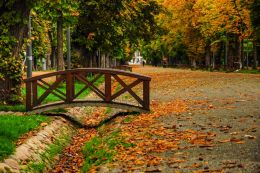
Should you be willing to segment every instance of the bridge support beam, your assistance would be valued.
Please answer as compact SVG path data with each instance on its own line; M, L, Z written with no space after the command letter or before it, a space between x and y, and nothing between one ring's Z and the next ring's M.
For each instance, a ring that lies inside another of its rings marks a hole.
M69 103L73 101L74 97L74 91L75 93L74 88L74 76L70 73L66 73L66 103Z

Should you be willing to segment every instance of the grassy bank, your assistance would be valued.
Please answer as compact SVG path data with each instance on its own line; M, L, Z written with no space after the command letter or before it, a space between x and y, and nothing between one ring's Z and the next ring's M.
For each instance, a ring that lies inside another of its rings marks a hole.
M16 146L15 144L16 142L21 136L30 131L37 128L43 122L47 121L50 118L46 117L37 115L25 116L4 115L1 115L0 118L0 126L1 124L0 133L0 160L2 160L6 157L14 152Z
M52 168L55 163L55 158L56 158L61 154L63 150L70 142L74 131L67 131L69 130L64 128L61 134L53 143L49 145L45 151L41 154L40 158L41 158L39 162L32 161L27 165L26 172L32 172L37 173L48 172L48 170Z

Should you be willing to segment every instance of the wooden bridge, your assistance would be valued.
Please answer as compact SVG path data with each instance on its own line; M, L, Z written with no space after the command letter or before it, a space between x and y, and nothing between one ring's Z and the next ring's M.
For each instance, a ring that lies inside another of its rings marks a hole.
M55 72L33 77L31 78L25 79L26 87L26 110L38 113L53 109L78 106L97 106L117 108L131 111L144 112L148 112L149 110L150 99L149 92L150 77L145 76L135 73L111 69L89 68L77 69ZM94 100L92 99L80 99L79 96L88 89L89 89L95 93L98 98ZM54 95L59 101L50 103L46 103L46 99L50 94ZM131 102L128 96L125 101L118 101L119 97L128 92L131 97ZM85 86L78 91L76 91L75 86L77 82L80 82ZM112 85L115 81L121 87L118 89L112 89ZM102 86L97 86L95 82L101 79L104 81ZM138 89L138 93L133 91L135 86L139 85ZM65 84L65 89L61 90L60 86ZM39 93L39 88L45 92ZM132 79L130 83L125 80ZM45 80L52 78L54 81ZM92 79L87 78L91 75ZM141 92L141 96L137 95ZM135 103L132 103L134 99Z

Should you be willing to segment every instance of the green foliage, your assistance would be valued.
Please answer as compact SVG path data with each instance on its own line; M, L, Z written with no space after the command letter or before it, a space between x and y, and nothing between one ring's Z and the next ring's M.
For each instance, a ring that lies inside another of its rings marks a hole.
M62 16L65 24L65 26L70 26L76 23L77 22L78 10L79 5L77 0L65 0L67 1L59 0L54 0L56 1L48 0L44 0L36 6L35 7L34 9L40 17L41 18L46 21L50 21L54 23L56 23L58 19L58 18Z
M17 60L15 57L1 57L1 54L0 57L0 80L4 80L6 78L12 79L14 81L18 83L20 83L22 80L21 76L22 72L22 60L20 59Z
M10 82L11 86L9 93L8 91L7 99L7 103L16 103L21 102L22 98L20 94L20 85L22 82L22 60L14 57L10 57L6 56L4 57L0 55L0 81L12 81Z
M139 43L139 39L150 40L157 31L157 26L155 22L154 15L159 12L159 5L154 1L136 1L118 0L112 1L106 0L96 1L92 0L90 1L80 1L80 12L79 21L77 26L76 31L73 36L74 38L75 44L85 47L91 52L94 52L99 49L116 56L120 56L129 57L129 53L131 52L126 49L136 47Z
M27 0L23 1L19 0L13 0L11 1L1 1L0 6L0 53L1 51L0 58L0 80L10 80L11 89L8 93L8 97L5 97L3 101L10 103L16 103L21 101L20 94L20 90L19 88L21 84L22 78L22 65L21 54L20 56L22 46L25 41L24 37L26 34L26 25L28 21L29 13L31 8L36 4L35 1Z
M258 0L254 0L252 4L251 5L251 21L255 32L258 39L260 40L260 10L259 12L260 6L260 1Z
M15 149L15 143L18 139L20 137L27 132L36 128L43 122L48 120L48 118L46 117L41 116L37 115L25 116L3 115L1 115L0 118L1 125L0 132L0 160L2 160L7 156L13 153Z

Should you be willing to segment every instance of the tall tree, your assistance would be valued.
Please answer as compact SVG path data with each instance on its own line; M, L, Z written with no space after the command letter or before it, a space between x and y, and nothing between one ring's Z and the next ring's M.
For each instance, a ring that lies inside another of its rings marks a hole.
M9 1L5 0L0 2L0 57L0 80L4 80L5 82L9 81L8 83L9 88L8 93L6 93L4 98L1 98L2 101L7 102L16 102L20 100L19 96L20 94L20 88L22 80L22 66L21 51L23 46L24 40L27 34L27 25L29 16L31 9L37 4L33 1L27 0L15 0Z
M256 69L257 65L257 58L260 63L260 58L258 58L256 57L260 55L256 54L260 51L258 51L259 47L257 47L257 44L260 44L260 10L259 12L260 6L260 1L258 0L254 0L252 4L251 5L251 21L253 26L254 34L254 39L253 43L254 47L253 52L254 61L253 68Z
M52 48L51 55L51 56L54 61L54 56L56 51L57 52L56 61L56 63L52 63L57 65L57 70L61 70L65 69L65 66L63 52L64 51L63 44L63 35L64 35L63 31L64 27L67 27L76 23L78 14L77 10L78 8L78 1L72 0L56 0L54 1L50 0L46 0L43 2L38 4L38 5L35 9L36 13L38 13L43 20L47 20L57 24L55 27L56 31L51 28L49 28L48 34L51 41Z

